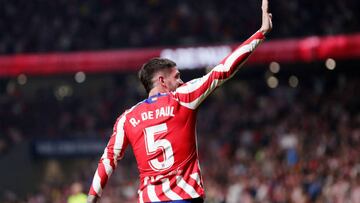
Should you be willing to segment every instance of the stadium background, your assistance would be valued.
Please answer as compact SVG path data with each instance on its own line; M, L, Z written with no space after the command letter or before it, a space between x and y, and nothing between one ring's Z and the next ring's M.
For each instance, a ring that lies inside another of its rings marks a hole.
M126 1L103 0L99 1L64 0L56 1L4 0L0 9L0 203L21 202L41 203L46 202L65 202L74 191L74 183L79 183L87 193L97 162L110 133L115 119L123 111L146 97L136 77L136 69L151 56L172 53L178 63L183 63L182 77L185 81L203 75L214 62L210 56L222 56L260 27L260 1L183 1L140 0ZM274 16L274 28L266 41L234 78L213 94L200 109L198 123L199 152L207 193L207 202L360 202L360 116L359 112L360 64L360 30L359 1L354 0L310 1L293 0L289 1L271 0L271 10ZM136 164L129 149L105 189L103 202L135 202L138 183Z

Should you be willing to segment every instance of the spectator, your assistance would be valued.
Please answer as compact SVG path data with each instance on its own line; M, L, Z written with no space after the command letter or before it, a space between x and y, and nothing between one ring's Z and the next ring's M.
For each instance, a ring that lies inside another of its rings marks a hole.
M281 201L304 202L330 202L334 199L341 201L358 201L359 193L360 155L358 149L360 145L359 104L356 90L360 88L359 80L355 77L347 77L344 84L337 85L337 77L323 84L322 91L310 86L303 86L293 89L282 87L272 90L260 86L261 81L230 81L226 90L220 89L205 103L200 113L198 129L199 157L203 163L204 177L208 189L207 202L274 202ZM95 96L90 103L87 98L75 96L62 100L56 100L50 92L44 91L42 95L50 95L41 101L22 96L9 94L0 96L0 131L4 140L14 140L6 144L17 145L18 141L39 137L38 132L42 132L42 136L46 138L66 136L101 137L109 136L112 123L111 119L117 116L112 110L120 112L140 96L143 92L133 92L133 88L129 88L126 83L109 83L107 88L101 89L102 97ZM63 169L61 160L57 161L57 170L37 184L37 190L25 198L17 194L16 191L4 193L1 202L11 202L25 200L32 203L53 202L65 202L70 192L71 184L76 180L81 181L82 185L89 185L98 157L94 157L94 161L84 160L86 166L72 171L70 176ZM131 153L127 153L119 173L115 173L112 181L107 187L104 202L118 201L135 202L138 195L135 190L138 184L136 175L126 176L120 174L133 174L137 167L131 158ZM221 107L225 105L231 107L232 112L224 112ZM307 82L317 84L317 76ZM11 150L11 146L10 150L1 152L3 157ZM288 149L293 149L295 154L289 154ZM118 77L119 81L126 81L126 78ZM41 125L31 122L35 118ZM95 119L100 116L106 120ZM22 108L17 108L21 102ZM222 128L218 127L220 121ZM127 95L127 100L122 99Z
M71 186L71 194L68 198L67 203L86 203L87 195L83 193L83 188L82 184L78 182L74 182Z
M108 49L130 47L165 46L212 43L223 43L241 41L251 34L248 30L256 30L259 23L254 16L257 12L257 1L246 0L239 3L235 0L224 3L217 1L198 1L195 5L191 0L175 1L143 1L139 0L127 1L116 1L110 0L98 1L94 0L84 1L73 1L69 0L57 1L45 1L36 0L31 2L24 0L6 1L0 10L0 54L22 53ZM277 28L272 34L272 38L284 38L314 35L324 35L348 33L360 31L359 1L355 0L344 1L340 0L335 0L330 4L324 0L305 2L300 0L290 1L272 0L272 13L276 16ZM237 17L232 17L235 12ZM244 27L248 29L239 29Z

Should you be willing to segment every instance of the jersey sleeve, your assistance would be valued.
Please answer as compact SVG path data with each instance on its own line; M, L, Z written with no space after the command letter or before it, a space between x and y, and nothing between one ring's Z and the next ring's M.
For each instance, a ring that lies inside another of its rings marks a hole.
M96 171L90 188L89 195L92 195L100 197L102 193L102 191L111 175L117 166L117 161L121 159L128 144L129 143L127 138L125 135L124 125L126 120L126 113L125 113L119 117L116 122L113 128L113 132L108 143L100 160Z
M230 54L226 57L216 66L207 74L200 78L195 79L188 82L176 89L174 93L179 100L180 104L188 108L192 109L196 109L208 95L221 85L227 80L231 78L239 69L246 61L251 54L256 48L263 40L265 38L262 32L258 31L238 47Z

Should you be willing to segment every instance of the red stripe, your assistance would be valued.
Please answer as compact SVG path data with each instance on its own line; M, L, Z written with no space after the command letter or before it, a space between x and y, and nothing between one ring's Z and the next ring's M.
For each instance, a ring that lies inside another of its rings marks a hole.
M99 163L98 168L98 174L101 180L100 183L102 188L104 188L104 186L105 186L108 179L108 177L103 163Z
M88 194L91 195L98 196L97 192L94 190L93 186L91 186Z
M183 199L191 199L192 197L186 193L183 189L178 186L176 181L176 177L173 177L170 181L170 185L171 189Z
M265 37L262 32L257 32L248 39L245 41L239 46L235 49L235 51L243 46L248 44L252 42L251 41L255 40L256 39L264 39ZM227 59L234 51L231 53L221 61L221 64L224 64Z
M256 39L261 39L261 40L265 38L264 34L261 32L259 31L254 34L248 39L244 42L242 43L244 44L248 44L252 41Z
M109 141L106 148L107 151L106 158L101 158L98 165L97 172L100 179L100 185L102 189L104 188L109 178L106 172L105 166L104 164L104 160L108 159L109 163L113 170L116 168L116 161L118 161L113 158L115 157L114 150L114 146L116 142L117 128L119 122L122 117L125 116L126 111L119 117L117 119L113 127L113 132ZM97 194L92 185L90 189L89 194L97 195ZM124 152L124 148L123 147L127 144L124 136L123 146L121 146L121 149L120 154Z
M185 94L183 93L178 93L178 95L179 99L183 102L189 103L195 100L201 96L210 86L213 80L214 81L216 79L226 79L230 77L235 71L238 65L248 57L251 53L252 52L247 52L237 58L232 65L229 71L226 72L222 72L212 71L209 77L199 88L194 91L190 93Z
M192 92L188 93L178 93L178 95L179 99L183 102L189 103L195 100L201 96L210 86L213 80L218 79L225 77L224 75L228 73L227 72L219 73L221 72L212 71L209 76L207 80L197 89Z
M109 159L111 167L114 169L115 169L114 151L114 145L116 138L117 137L113 134L109 141L107 148L107 158Z
M181 101L189 103L195 100L205 92L209 87L214 79L225 79L230 77L237 69L239 65L249 57L252 52L246 52L237 58L233 63L227 72L219 72L213 71L206 82L202 85L196 90L190 93L186 94L178 93L179 98ZM246 45L247 45L256 39L260 39L264 38L264 36L261 32L257 32L251 37L239 46L235 51ZM233 52L230 54L221 61L221 64L225 64L225 63L229 56L230 56L235 52Z
M202 191L202 189L194 179L190 177L189 176L187 180L186 178L186 181L189 185L193 187L196 192L200 195L203 193L199 191Z
M143 191L143 195L142 195L143 197L143 201L146 202L150 202L149 195L148 197L147 187L144 187Z
M162 189L162 181L157 181L155 186L155 192L158 198L162 201L167 201L172 200L168 198L164 193Z

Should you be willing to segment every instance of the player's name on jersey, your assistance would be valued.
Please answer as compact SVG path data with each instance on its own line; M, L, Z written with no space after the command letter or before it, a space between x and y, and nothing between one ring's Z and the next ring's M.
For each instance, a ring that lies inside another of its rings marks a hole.
M156 119L163 117L174 117L174 107L172 106L164 106L166 107L161 107L152 111L141 112L141 120L137 119L133 117L129 119L129 120L133 127L135 127L140 124L141 121Z

